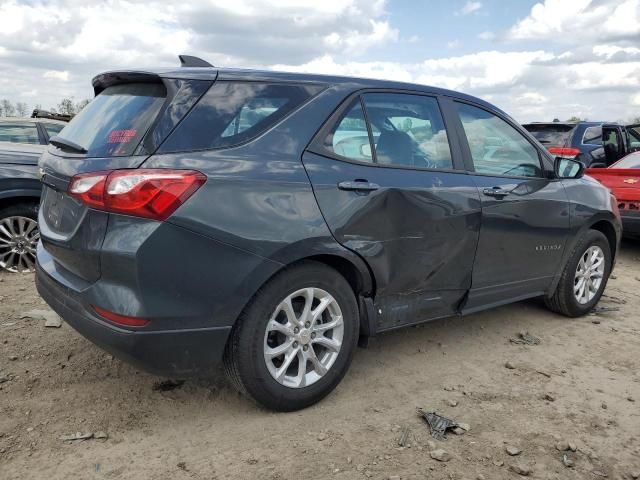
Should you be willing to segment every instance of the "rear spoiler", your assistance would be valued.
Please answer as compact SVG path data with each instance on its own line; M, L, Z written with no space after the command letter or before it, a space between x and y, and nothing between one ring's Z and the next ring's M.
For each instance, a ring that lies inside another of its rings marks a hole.
M92 83L95 95L97 95L110 86L126 83L157 83L161 82L161 77L197 79L197 75L188 74L171 69L166 70L150 71L119 71L107 72L100 74L93 78ZM179 55L180 64L181 68L215 68L213 65L198 57L186 55ZM209 78L200 78L209 80L211 73L208 73Z

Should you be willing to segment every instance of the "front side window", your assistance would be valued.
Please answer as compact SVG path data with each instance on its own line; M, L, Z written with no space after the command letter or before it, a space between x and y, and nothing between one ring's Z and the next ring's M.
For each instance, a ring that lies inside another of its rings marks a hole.
M160 153L225 148L246 142L263 133L312 96L318 93L322 87L311 85L272 84L256 82L217 81L208 91L160 148Z
M373 162L372 155L367 126L360 101L356 98L351 107L347 109L343 115L324 139L323 144L324 148L338 156L351 160L361 162Z
M488 175L503 176L543 177L538 151L519 131L497 116L485 110L467 104L457 103L457 109L468 141L475 172Z
M453 169L453 164L447 134L437 100L432 97L406 94L384 93L367 93L362 96L372 131L377 163L384 165L434 169Z
M0 122L0 142L22 143L27 144L38 144L40 143L37 131L36 125L32 123L18 122Z

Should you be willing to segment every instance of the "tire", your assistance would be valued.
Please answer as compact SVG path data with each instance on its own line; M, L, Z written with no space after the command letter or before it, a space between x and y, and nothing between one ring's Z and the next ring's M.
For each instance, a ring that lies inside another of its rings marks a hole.
M35 270L35 248L39 239L39 232L37 227L38 207L38 203L34 202L19 203L0 209L0 270L4 269L13 272L30 272ZM12 257L9 250L16 246L16 243L11 244L7 242L15 242L17 239L13 232L25 234L20 236L20 247L21 253L16 253Z
M225 369L231 380L241 393L247 394L264 407L278 411L295 411L309 406L321 400L333 390L343 378L352 360L358 338L359 328L358 306L351 286L338 272L323 264L313 261L305 261L283 270L261 288L239 318L232 332L225 354ZM308 328L298 322L303 318L311 320L304 312L304 305L312 305L311 312L318 311L318 302L328 305L321 316ZM289 296L294 296L290 303L293 307L294 316L288 316L283 306ZM267 359L267 355L286 347L290 345L284 354ZM296 334L293 325L301 325ZM338 351L334 350L341 339L341 344ZM272 316L280 326L271 322ZM341 326L338 317L342 318ZM288 367L284 364L288 359Z
M606 286L611 271L612 263L611 248L607 239L601 232L594 230L589 230L580 239L575 246L566 264L556 289L552 296L544 299L546 306L553 311L569 317L578 317L589 313L599 301ZM577 276L578 264L591 248L600 249L604 257L604 265L601 282L595 290L592 299L583 298L584 302L579 301L574 289L578 281Z

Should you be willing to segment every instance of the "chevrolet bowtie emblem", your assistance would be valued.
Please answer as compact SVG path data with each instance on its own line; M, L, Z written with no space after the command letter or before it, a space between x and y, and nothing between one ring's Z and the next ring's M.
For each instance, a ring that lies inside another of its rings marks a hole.
M626 183L630 184L634 184L638 183L639 180L634 178L630 178L628 179L624 179L623 182Z

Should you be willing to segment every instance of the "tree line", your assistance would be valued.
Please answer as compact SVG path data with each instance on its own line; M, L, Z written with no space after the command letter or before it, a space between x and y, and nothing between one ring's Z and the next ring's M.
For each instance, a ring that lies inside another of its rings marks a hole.
M9 100L3 98L0 102L0 117L26 117L30 116L33 110L43 110L42 104L35 104L31 110L27 103L21 102L13 103ZM64 98L55 106L47 108L46 110L53 113L58 113L73 116L80 112L91 100L85 99L76 102L73 98Z

